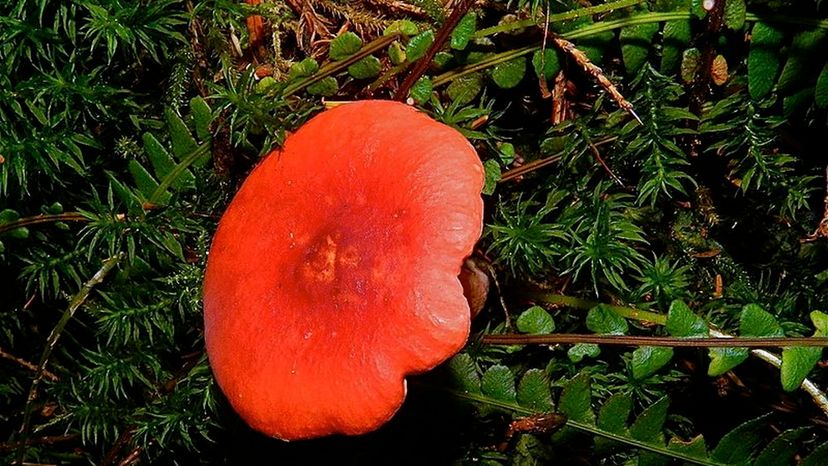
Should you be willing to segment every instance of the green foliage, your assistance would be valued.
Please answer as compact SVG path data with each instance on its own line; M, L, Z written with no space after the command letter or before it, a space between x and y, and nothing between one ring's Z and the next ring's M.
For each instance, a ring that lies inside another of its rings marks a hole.
M780 392L823 386L822 348L787 346L758 353L780 367L744 363L757 353L746 347L688 348L579 344L492 346L484 337L492 334L660 337L669 341L723 335L768 338L828 335L828 288L823 210L824 162L820 157L828 104L828 40L824 5L727 0L715 28L701 1L556 1L478 2L462 18L407 94L418 108L469 138L481 156L485 172L486 227L477 249L491 260L489 306L475 319L467 347L434 373L409 379L410 400L389 428L367 437L304 446L256 437L242 426L216 387L204 351L200 292L208 246L220 213L248 171L318 109L362 98L390 98L436 40L449 11L441 1L308 2L298 13L291 2L88 0L16 0L0 6L0 271L5 286L0 294L0 463L233 463L257 448L279 452L261 457L312 464L322 455L358 464L717 464L823 464L828 438L810 419L821 416L804 392L782 399ZM260 50L251 50L249 15L261 15L267 25ZM422 426L436 431L449 448L422 448ZM712 77L708 58L725 57L728 75ZM45 370L28 401L35 366L46 353ZM711 375L737 381L713 396ZM452 393L433 408L430 389ZM53 331L59 336L52 354L43 352ZM574 49L541 33L545 28L574 45ZM458 400L481 408L468 416ZM448 421L463 410L462 429ZM762 415L783 404L788 412ZM607 93L607 81L624 97ZM101 275L105 261L118 265Z

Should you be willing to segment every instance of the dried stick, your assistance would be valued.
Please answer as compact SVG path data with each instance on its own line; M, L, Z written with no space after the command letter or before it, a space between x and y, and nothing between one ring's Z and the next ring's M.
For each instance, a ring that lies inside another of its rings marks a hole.
M16 229L32 225L54 222L63 222L72 221L76 222L81 221L90 221L87 217L78 212L66 212L58 214L42 214L30 217L22 218L8 223L0 224L0 233L2 233Z
M615 335L581 334L546 334L542 335L528 334L505 334L501 335L485 335L481 343L491 345L528 345L532 344L543 345L570 344L589 343L594 344L624 346L679 347L701 347L708 348L731 347L774 347L772 348L795 346L828 347L828 337L746 338L727 337L699 338L655 337L641 336Z
M426 52L424 56L419 59L398 88L395 95L395 100L402 101L406 100L409 92L418 79L425 73L434 57L449 37L453 30L472 5L474 0L461 0L438 31L434 41Z
M6 359L15 362L20 365L34 372L38 372L38 366L23 359L15 356L7 352L0 348L0 358ZM44 368L43 372L43 376L53 382L58 380L58 376Z
M588 74L594 78L599 84L611 97L621 109L625 110L641 124L644 124L634 110L633 105L625 99L612 82L606 77L601 68L591 62L587 56L572 43L551 31L547 31L546 36L552 41L555 46L568 55Z

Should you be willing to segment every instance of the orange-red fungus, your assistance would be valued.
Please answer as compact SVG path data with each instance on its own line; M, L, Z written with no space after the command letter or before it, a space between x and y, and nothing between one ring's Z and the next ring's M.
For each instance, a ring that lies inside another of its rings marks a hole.
M285 140L284 147L269 154L247 179L222 217L210 251L204 286L205 334L209 358L218 383L235 409L252 428L281 439L302 439L334 434L361 434L375 429L387 421L401 405L406 392L405 375L427 371L457 352L467 340L471 315L457 274L481 233L483 168L473 148L459 132L404 104L388 101L359 101L322 112Z

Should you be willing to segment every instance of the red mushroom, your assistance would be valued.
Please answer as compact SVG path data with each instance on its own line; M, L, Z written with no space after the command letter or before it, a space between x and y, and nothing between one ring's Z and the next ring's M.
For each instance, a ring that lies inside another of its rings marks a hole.
M359 434L377 429L397 411L406 393L405 375L429 370L460 350L468 336L471 315L457 274L481 233L483 168L472 146L459 132L406 105L388 101L360 101L320 113L287 139L282 149L270 153L249 176L222 217L210 251L204 286L205 336L209 359L219 385L242 418L256 430L288 441L338 433Z

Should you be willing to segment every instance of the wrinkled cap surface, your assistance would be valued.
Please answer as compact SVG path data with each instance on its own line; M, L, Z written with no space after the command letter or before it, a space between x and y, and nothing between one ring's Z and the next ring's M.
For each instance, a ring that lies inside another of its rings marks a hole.
M459 132L404 104L387 101L359 101L322 112L288 138L283 148L268 155L246 180L221 219L210 251L204 285L205 337L210 362L218 383L234 408L254 429L281 439L303 439L337 433L358 434L377 429L395 413L405 397L405 375L430 369L460 350L469 333L469 310L458 277L462 263L481 234L483 168L473 148Z

